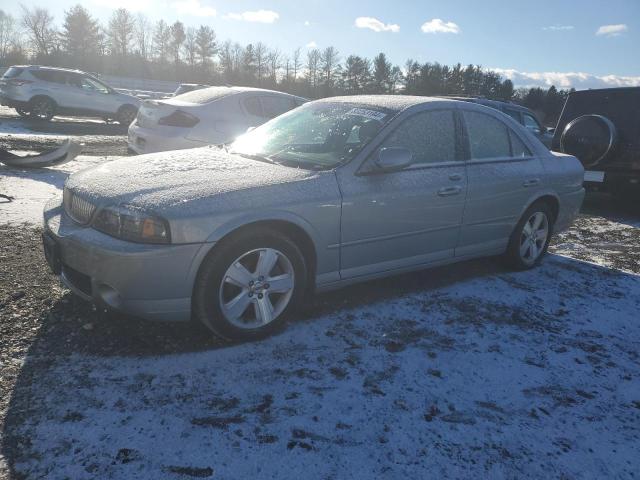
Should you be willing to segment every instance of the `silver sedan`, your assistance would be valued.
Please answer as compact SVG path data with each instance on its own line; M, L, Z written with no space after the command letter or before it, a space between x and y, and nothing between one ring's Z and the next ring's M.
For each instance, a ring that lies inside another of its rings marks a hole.
M309 292L340 287L351 283L476 257L501 255L516 269L530 269L542 260L552 234L570 226L584 198L582 165L575 157L549 152L537 139L509 117L488 107L451 100L404 96L363 96L324 99L303 105L247 133L226 149L208 147L119 159L72 175L65 185L63 198L52 200L45 209L44 251L52 268L74 293L103 306L150 319L198 319L218 335L230 339L256 338L271 333Z

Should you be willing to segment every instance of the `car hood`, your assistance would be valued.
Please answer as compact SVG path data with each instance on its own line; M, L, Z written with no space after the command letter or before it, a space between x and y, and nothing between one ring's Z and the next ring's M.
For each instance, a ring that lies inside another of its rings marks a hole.
M65 185L76 194L98 206L113 205L129 205L160 213L184 215L186 205L191 204L195 210L206 209L212 197L242 194L258 189L308 180L318 176L319 172L293 168L267 163L230 154L216 147L203 147L194 149L173 151L130 157L125 157L78 172L70 176Z

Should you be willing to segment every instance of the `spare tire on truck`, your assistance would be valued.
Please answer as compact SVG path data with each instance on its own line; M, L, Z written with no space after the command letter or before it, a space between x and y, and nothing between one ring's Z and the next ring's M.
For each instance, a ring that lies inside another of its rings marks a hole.
M589 114L580 116L567 123L562 133L560 140L560 148L562 152L575 156L581 161L586 168L594 167L604 160L612 151L617 139L617 134L615 125L605 116L594 114Z
M640 197L640 87L623 87L575 91L569 93L556 127L552 143L552 150L568 153L578 158L585 168L585 186L590 189L608 192L626 202L632 198L630 205L638 205L637 201Z

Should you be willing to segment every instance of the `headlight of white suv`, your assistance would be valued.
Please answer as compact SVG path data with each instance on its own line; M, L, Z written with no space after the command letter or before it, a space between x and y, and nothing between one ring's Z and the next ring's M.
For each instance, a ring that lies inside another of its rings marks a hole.
M170 229L168 223L165 219L149 214L141 210L126 206L121 206L117 207L105 207L98 211L92 223L93 228L111 236L132 242L158 244L166 244L170 243Z

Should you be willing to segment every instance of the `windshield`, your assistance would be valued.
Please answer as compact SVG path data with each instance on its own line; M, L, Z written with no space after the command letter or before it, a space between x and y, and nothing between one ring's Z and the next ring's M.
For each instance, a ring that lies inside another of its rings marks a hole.
M390 111L380 108L364 107L353 104L324 102L306 104L274 119L238 138L230 147L230 152L290 166L308 169L329 169L350 160L374 137L391 116Z

